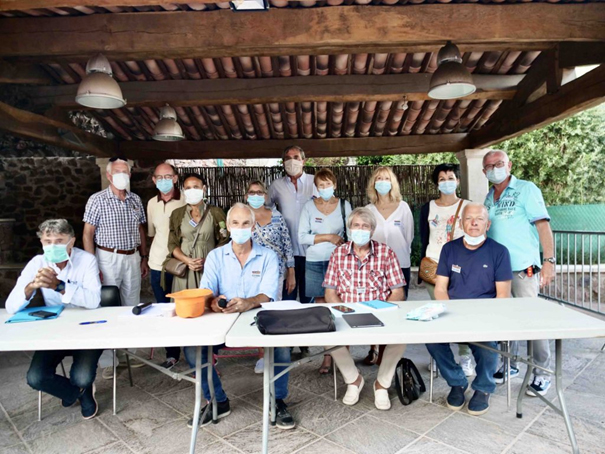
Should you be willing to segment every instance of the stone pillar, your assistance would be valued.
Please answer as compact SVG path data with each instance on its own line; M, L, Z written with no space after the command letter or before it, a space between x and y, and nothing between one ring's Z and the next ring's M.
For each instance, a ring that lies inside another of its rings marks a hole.
M110 158L96 158L96 163L99 167L101 178L101 191L109 187L109 181L106 175L106 168ZM128 163L129 163L131 167L131 171L134 165L134 161L128 159ZM130 191L130 185L127 189Z
M455 154L460 162L461 180L461 196L466 199L479 203L483 203L488 190L488 181L483 172L482 160L484 156L490 149L466 149Z

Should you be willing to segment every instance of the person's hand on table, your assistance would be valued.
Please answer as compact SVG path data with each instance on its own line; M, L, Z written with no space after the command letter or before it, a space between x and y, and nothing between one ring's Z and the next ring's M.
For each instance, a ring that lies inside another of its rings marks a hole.
M39 269L34 280L29 284L33 289L46 288L54 290L58 286L60 282L57 277L57 273L52 269L48 267L43 268Z
M227 307L222 311L225 313L240 313L245 312L255 307L253 303L246 299L237 297L232 299L228 302Z
M219 295L219 296L212 299L211 304L211 309L215 312L221 313L224 311L223 310L218 304L218 303L221 299L225 299L227 298L223 295Z

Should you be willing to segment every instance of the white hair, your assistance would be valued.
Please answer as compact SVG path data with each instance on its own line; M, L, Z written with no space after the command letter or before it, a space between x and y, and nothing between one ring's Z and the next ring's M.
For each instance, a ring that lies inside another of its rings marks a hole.
M351 227L354 217L359 217L361 220L370 224L372 234L374 233L377 225L376 219L373 213L368 208L362 207L358 207L353 210L350 214L347 220L347 229L351 231Z
M468 208L478 207L482 208L483 212L485 215L487 220L489 220L489 212L486 206L480 203L475 202L471 202L467 204L466 204L462 210L461 217L464 222L465 214Z
M65 234L71 237L75 237L75 233L73 227L69 224L67 220L63 219L49 219L40 224L38 228L37 236L41 239L44 234L56 234L60 235Z
M252 225L256 224L255 223L255 214L251 207L249 205L239 202L237 202L230 208L227 214L227 215L226 219L228 227L230 225L231 215L232 211L235 209L244 209L248 211L250 215Z
M123 163L127 165L129 174L131 171L131 167L129 163L125 160L119 158L114 161L109 161L106 167L106 172L110 174L111 174L112 170L112 167L114 163Z
M484 156L482 162L483 167L487 158L497 154L500 154L504 156L505 163L509 161L509 158L506 152L502 150L489 150Z

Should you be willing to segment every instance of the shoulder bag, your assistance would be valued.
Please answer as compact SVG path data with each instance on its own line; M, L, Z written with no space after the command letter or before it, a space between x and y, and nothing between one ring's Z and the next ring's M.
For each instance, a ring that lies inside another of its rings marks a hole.
M438 263L426 256L422 258L419 269L419 277L424 281L430 284L435 285L436 279L436 275ZM453 239L457 222L458 216L462 206L464 200L461 198L457 209L455 215L450 238Z
M410 359L402 358L398 363L396 367L395 376L396 389L400 402L405 406L410 405L413 401L418 399L422 393L426 392L426 387L420 374L414 363Z
M255 320L258 330L265 335L280 335L309 333L332 332L336 331L334 316L326 306L302 309L290 310L262 310L256 315Z
M340 201L341 215L342 215L344 231L344 242L348 242L347 227L347 223L345 209L345 200L341 198Z
M188 269L188 265L180 260L174 257L169 259L166 263L164 267L167 272L177 277L183 278L186 274ZM210 210L210 206L206 206L205 210L199 223L198 224L195 236L191 247L191 251L188 257L192 257L193 252L202 226L207 215Z

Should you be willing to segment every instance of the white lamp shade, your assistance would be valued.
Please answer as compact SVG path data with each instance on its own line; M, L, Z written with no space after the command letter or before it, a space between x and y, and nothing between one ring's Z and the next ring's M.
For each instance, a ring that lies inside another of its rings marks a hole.
M178 141L184 139L184 135L180 126L176 120L168 118L164 118L159 121L154 128L154 132L153 139L160 141Z
M88 60L86 67L86 73L89 74L99 72L101 72L111 76L113 74L111 66L109 61L104 55L99 53L94 56Z
M430 87L428 94L431 98L443 100L460 98L470 95L476 91L476 87L473 82L472 76L466 67L460 63L453 61L447 61L441 63L431 78Z
M117 82L108 74L101 72L94 72L87 75L81 82L78 87L77 94L75 99L77 103L86 107L104 109L111 109L120 108L126 105L126 101L123 97L121 90Z

